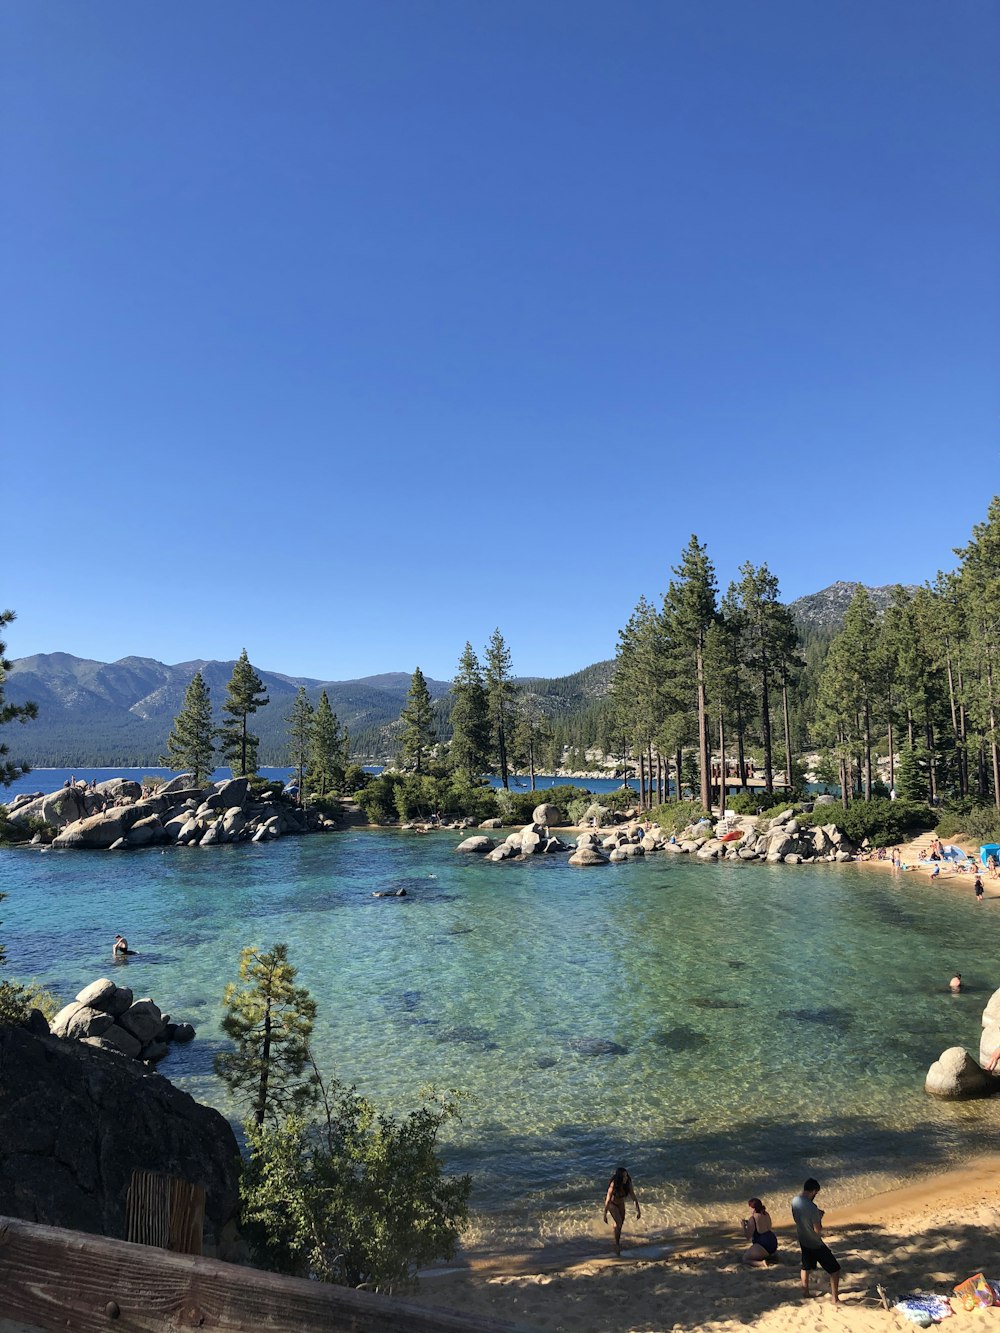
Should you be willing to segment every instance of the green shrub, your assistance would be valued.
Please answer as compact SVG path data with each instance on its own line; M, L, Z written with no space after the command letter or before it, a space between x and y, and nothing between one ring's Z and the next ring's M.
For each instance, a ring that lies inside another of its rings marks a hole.
M811 812L805 812L797 816L798 822L805 828L834 823L853 844L859 845L867 838L874 847L891 846L909 839L921 831L934 828L938 816L924 803L876 798L870 802L854 801L846 811L840 804L818 806Z
M775 793L769 794L764 791L757 792L742 792L726 797L726 808L737 814L750 815L772 809L778 806L787 807L793 803L793 798L786 793L781 794Z
M677 833L686 827L710 816L698 802L694 801L668 803L654 807L649 817L667 833Z
M424 1092L425 1104L399 1120L382 1112L354 1090L335 1086L323 1089L324 1118L308 1121L294 1114L275 1127L245 1126L250 1154L241 1179L244 1228L256 1257L268 1266L299 1277L383 1291L415 1285L417 1269L439 1259L451 1259L467 1220L471 1178L446 1176L435 1147L441 1126L458 1116L458 1097Z
M358 795L358 799L370 823L375 824L387 824L395 821L397 814L395 798L395 788L402 780L403 775L383 773L371 778Z
M948 838L963 834L977 844L1000 842L1000 814L994 805L976 804L968 802L956 803L943 811L938 818L936 831L941 838Z

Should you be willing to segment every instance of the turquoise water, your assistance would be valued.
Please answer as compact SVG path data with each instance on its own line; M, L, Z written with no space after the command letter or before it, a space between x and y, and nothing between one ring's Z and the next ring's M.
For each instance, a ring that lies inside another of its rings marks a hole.
M119 854L0 849L1 917L11 976L37 978L68 999L87 982L108 972L199 1029L195 1044L174 1049L162 1071L199 1098L229 1110L210 1066L220 1041L219 998L244 945L283 942L320 1007L314 1043L322 1066L398 1111L411 1106L426 1081L469 1093L464 1121L446 1141L449 1165L474 1174L475 1240L494 1245L527 1245L601 1229L598 1206L610 1169L624 1159L638 1182L647 1232L728 1218L749 1194L786 1199L808 1174L817 1173L832 1204L992 1147L1000 1118L1000 1100L954 1105L935 1103L920 1090L928 1064L948 1045L978 1046L981 1010L1000 978L1000 904L976 905L969 891L860 867L794 867L698 863L662 857L582 871L555 857L497 865L454 853L457 835L358 830L255 846L154 849ZM117 968L110 960L110 942L119 929L141 953ZM944 987L956 967L969 987L955 998ZM373 890L407 888L404 899L373 899Z

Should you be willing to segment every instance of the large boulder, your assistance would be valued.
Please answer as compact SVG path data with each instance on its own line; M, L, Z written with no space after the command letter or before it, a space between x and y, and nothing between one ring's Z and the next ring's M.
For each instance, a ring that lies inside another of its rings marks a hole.
M113 801L122 798L137 801L142 797L142 788L140 784L132 780L119 777L103 781L97 784L96 791L109 800Z
M54 1037L78 1040L90 1037L101 1037L114 1023L114 1017L109 1013L79 1003L73 1002L59 1011L50 1023L50 1030Z
M103 812L78 821L66 827L53 841L53 846L61 848L75 848L106 849L120 838L126 837L134 826L149 817L162 815L166 808L166 802L160 798L153 797L130 805L114 806Z
M208 810L227 810L235 806L242 806L247 798L249 782L248 777L236 777L213 784L204 798L202 808Z
M1000 988L991 995L984 1009L982 1016L982 1033L979 1052L980 1063L985 1067L991 1060L994 1054L1000 1047ZM1000 1079L1000 1073L995 1073L995 1077Z
M162 796L170 796L174 803L196 792L200 794L201 789L196 787L193 774L189 773L182 773L172 778L158 788L158 794Z
M558 807L550 803L543 803L536 806L532 814L532 823L546 827L558 824L562 817Z
M493 851L495 847L494 841L490 837L483 835L477 835L467 838L457 846L456 851L468 853L485 854Z
M929 1068L924 1087L927 1093L946 1099L966 1099L988 1095L995 1089L993 1081L967 1051L961 1047L947 1048Z
M143 1045L162 1037L166 1025L159 1009L151 999L144 998L134 1002L118 1019L119 1024Z
M586 845L578 847L569 858L568 864L573 866L588 867L593 866L610 864L609 856L594 846Z
M220 1113L202 1105L145 1066L84 1043L67 1043L52 1037L35 1037L22 1028L2 1027L0 1031L0 1195L5 1213L28 1221L125 1239L126 1232L125 1199L134 1169L155 1171L205 1185L208 1228L216 1236L238 1210L239 1151L232 1129Z
M152 815L137 821L130 829L126 838L127 845L131 847L147 846L163 840L165 836L164 828L158 816Z
M42 795L20 805L9 813L10 822L24 826L31 820L40 820L49 825L60 830L85 817L87 810L82 787L64 787L51 794Z

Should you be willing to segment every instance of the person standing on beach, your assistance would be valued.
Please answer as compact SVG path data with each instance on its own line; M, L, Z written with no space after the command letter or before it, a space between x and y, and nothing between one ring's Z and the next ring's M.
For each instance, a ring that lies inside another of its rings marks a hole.
M616 1255L621 1255L621 1233L625 1215L625 1204L627 1199L631 1198L635 1205L636 1217L637 1222L641 1217L641 1211L630 1174L624 1166L619 1166L609 1182L604 1205L604 1221L607 1225L609 1211L614 1219L614 1243Z
M981 875L977 873L974 882L974 889L977 902L982 902L984 897L984 887L982 882Z
M811 1177L805 1181L802 1192L791 1199L791 1208L801 1252L801 1283L803 1295L810 1296L809 1279L810 1273L820 1265L828 1275L832 1302L839 1302L839 1275L841 1267L821 1236L824 1212L815 1205L815 1198L820 1189L820 1183Z

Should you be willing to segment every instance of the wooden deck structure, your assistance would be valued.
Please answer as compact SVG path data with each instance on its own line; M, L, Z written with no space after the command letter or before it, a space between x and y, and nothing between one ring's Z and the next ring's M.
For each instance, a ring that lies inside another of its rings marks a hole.
M161 1248L35 1224L0 1216L0 1333L38 1333L61 1330L65 1333L171 1333L196 1329L264 1333L448 1333L527 1333L521 1325L472 1319L457 1313L431 1310L391 1297L296 1279L205 1258L171 1252Z

